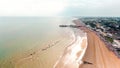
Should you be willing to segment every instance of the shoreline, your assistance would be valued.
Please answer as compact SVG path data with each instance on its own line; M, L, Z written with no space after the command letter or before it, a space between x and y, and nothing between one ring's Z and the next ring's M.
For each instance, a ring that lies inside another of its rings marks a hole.
M87 36L85 32L84 34L86 35L83 37L79 36L80 32L79 34L80 31L75 31L78 32L73 35L75 35L74 38L75 40L71 43L73 44L71 44L67 47L66 48L62 56L60 56L59 60L56 62L53 68L78 68L80 64L81 65L83 63L82 59L84 55L87 48Z

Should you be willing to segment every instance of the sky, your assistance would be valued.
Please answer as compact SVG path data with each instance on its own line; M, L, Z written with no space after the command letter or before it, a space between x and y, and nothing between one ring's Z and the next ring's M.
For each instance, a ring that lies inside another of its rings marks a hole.
M0 0L0 16L120 16L120 0Z

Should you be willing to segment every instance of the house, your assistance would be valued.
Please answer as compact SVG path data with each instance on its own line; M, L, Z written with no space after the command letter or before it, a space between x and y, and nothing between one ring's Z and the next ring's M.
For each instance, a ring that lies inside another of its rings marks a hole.
M114 40L113 45L115 47L120 48L120 41L118 40Z

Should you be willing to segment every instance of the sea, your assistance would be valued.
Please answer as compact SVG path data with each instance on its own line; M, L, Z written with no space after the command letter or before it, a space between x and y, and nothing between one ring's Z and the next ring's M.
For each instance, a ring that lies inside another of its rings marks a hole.
M0 17L0 64L7 59L11 57L14 57L15 54L17 54L28 51L29 50L39 46L44 46L41 44L43 44L53 39L54 38L58 37L58 38L66 35L70 37L70 30L72 29L68 28L60 28L59 25L66 24L72 24L72 18L70 17Z

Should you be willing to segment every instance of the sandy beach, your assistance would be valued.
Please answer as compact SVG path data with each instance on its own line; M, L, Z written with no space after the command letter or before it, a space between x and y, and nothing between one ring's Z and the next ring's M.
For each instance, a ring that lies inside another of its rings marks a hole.
M84 27L80 27L80 29L84 30L87 34L87 41L88 43L87 48L85 52L85 54L86 55L82 56L82 59L78 61L79 60L75 60L76 58L75 56L73 59L72 57L76 55L77 54L78 54L76 49L76 53L72 54L71 53L72 50L74 50L74 47L78 46L77 45L75 46L70 49L68 48L62 58L56 66L55 68L120 68L120 60L113 52L108 49L103 41L99 38L95 32L91 30ZM78 21L74 24L79 25L81 24L79 22L81 21ZM78 58L81 56L81 52L80 50L79 53L80 56L78 56L77 57ZM85 44L80 44L83 45Z
M113 52L108 49L102 40L100 40L100 39L93 31L87 30L88 36L87 35L88 39L88 47L86 51L84 58L83 56L83 61L87 61L93 63L92 65L88 64L83 64L78 67L80 68L119 68L120 67L119 63L120 65L120 59L118 58L117 57Z

